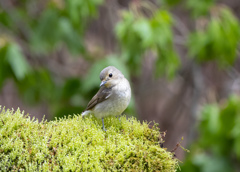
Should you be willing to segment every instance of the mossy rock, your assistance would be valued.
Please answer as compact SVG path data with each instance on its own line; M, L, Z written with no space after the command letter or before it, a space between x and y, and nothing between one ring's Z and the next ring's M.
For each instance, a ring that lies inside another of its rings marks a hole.
M44 121L38 122L38 120L32 119L19 110L15 111L11 110L5 110L0 108L0 167L1 171L159 171L170 172L175 171L178 167L178 163L177 159L173 158L173 154L165 149L160 147L161 136L159 130L155 124L151 130L146 122L141 123L134 118L121 117L121 123L116 117L110 117L105 119L106 132L102 130L101 120L97 120L92 116L83 119L80 115L75 115L71 117L67 117L53 121Z

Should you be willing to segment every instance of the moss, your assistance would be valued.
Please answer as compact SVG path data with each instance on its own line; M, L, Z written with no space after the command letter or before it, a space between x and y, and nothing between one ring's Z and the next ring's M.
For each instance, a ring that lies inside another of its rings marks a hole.
M113 117L106 118L105 121L107 131L105 133L101 128L101 120L98 120L91 116L83 119L80 115L76 115L49 122L45 121L38 122L38 120L32 119L19 110L16 111L0 109L0 169L3 171L164 171L168 172L175 171L178 167L178 161L173 158L173 154L169 152L165 149L161 148L159 144L162 140L160 136L159 128L155 125L151 130L146 122L141 123L134 118L121 117L121 123L117 118Z

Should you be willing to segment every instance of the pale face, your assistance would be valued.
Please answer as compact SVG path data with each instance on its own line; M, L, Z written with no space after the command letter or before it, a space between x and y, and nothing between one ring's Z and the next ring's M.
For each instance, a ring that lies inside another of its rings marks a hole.
M101 71L100 76L100 80L102 81L100 86L104 85L106 87L110 87L115 85L123 78L124 78L123 74L117 69L115 67L111 66L110 66L108 67L107 67Z

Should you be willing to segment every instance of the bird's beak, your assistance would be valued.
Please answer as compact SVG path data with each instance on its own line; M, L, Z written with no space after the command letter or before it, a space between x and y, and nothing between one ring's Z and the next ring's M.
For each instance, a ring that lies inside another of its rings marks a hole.
M100 87L106 84L107 81L103 80L100 85Z

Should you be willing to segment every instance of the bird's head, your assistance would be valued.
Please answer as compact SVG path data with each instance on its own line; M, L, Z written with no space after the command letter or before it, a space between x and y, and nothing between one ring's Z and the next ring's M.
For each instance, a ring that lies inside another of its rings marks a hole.
M101 82L100 87L103 86L108 87L106 88L112 87L119 83L124 77L124 76L118 69L113 66L109 66L105 68L101 71L100 76L100 78Z

